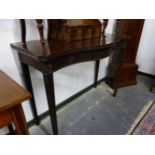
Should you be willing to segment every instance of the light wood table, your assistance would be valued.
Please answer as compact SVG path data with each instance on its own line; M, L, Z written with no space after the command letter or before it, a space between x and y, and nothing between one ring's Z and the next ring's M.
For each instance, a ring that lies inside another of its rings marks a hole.
M24 134L29 134L29 133L26 121L23 110L21 104L21 102L26 101L24 100L30 99L31 95L31 94L18 84L8 76L2 71L0 69L0 128L4 127L12 123L14 123L16 129L16 133L19 134L26 135Z

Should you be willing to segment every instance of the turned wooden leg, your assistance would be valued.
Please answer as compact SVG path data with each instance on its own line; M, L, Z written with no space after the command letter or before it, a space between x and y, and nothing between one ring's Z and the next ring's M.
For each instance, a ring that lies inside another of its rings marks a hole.
M56 111L55 100L54 87L53 74L44 74L43 76L44 80L46 93L47 97L49 110L51 122L53 130L53 134L56 135L58 134L58 132L57 120Z
M28 135L29 133L25 117L21 104L20 104L16 106L14 106L14 107L10 109L10 113L12 118L12 120L16 128L16 133L20 135Z
M41 43L45 43L44 36L44 34L43 29L44 31L43 19L36 19L37 25L39 32Z
M94 86L96 89L97 85L98 76L99 68L100 60L96 60L95 63L95 71L94 82Z
M36 125L40 125L38 124L40 123L37 111L35 102L34 97L34 95L32 85L30 74L29 67L25 64L21 62L22 72L23 70L23 76L24 82L28 90L32 95L32 98L30 100L30 104L32 112L34 119Z

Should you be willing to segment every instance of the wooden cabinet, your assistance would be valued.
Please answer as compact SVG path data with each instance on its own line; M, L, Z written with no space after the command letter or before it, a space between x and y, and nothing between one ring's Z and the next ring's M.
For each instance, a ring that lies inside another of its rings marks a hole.
M143 19L118 19L117 21L116 19L115 34L115 39L119 39L120 38L124 35L128 35L131 37L129 41L125 52L123 58L123 65L121 70L120 71L120 78L118 82L118 87L122 87L132 85L138 83L136 82L136 78L138 67L138 66L135 62L137 52L139 43L140 40L143 27L144 21ZM114 76L113 77L111 76L116 74L114 74L115 70L115 63L117 63L117 56L112 54L111 59L107 72L107 78L106 82L113 88L115 84L118 81L114 80L117 78Z

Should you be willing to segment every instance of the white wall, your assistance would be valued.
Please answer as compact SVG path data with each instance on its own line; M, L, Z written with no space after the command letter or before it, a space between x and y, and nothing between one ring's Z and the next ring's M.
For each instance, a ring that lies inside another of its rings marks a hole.
M74 94L78 92L93 83L94 71L94 62L85 62L87 63L82 63L70 66L62 69L54 73L54 80L55 90L56 100L56 104L58 104ZM14 59L14 57L10 48L9 43L17 42L20 41L20 37L19 22L18 20L10 20L6 19L8 20L0 20L0 69L7 73L7 74L20 84L23 85L21 78L22 74L20 68L16 63ZM38 113L40 114L46 111L47 111L48 107L47 108L47 103L43 81L42 74L38 71L32 68L30 68L31 72L32 82L34 89L34 90ZM31 40L38 39L39 37L36 26L36 23L32 20L26 20L26 25L28 30L27 35L27 40ZM23 106L27 121L33 119L28 100L26 102L22 104ZM108 59L106 59L101 61L101 63L99 73L99 79L100 79L105 76L105 72L107 64ZM111 33L113 28L113 24L114 20L111 19L107 28L107 33ZM6 129L1 129L0 134L6 132ZM45 30L46 32L46 27Z
M145 21L140 42L137 55L136 62L139 66L139 71L150 74L155 75L155 20L153 19L149 19L151 20L145 20Z

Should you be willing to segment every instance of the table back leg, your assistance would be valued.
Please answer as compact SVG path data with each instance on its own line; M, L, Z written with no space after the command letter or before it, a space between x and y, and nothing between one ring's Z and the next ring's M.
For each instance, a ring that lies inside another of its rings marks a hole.
M117 55L119 56L117 60L118 61L118 65L116 71L115 78L114 89L113 96L115 97L116 96L118 87L119 81L121 77L121 73L123 62L124 53L125 49L126 46L123 47L119 48L121 49L118 49L119 54Z
M29 67L25 64L21 62L21 66L23 74L23 77L25 85L30 93L32 94L32 98L30 100L30 104L32 112L36 126L37 125L41 124L40 123L36 107L34 96L32 85L30 74Z
M98 76L99 68L100 60L96 60L95 63L95 71L94 82L94 86L96 89L97 85Z

